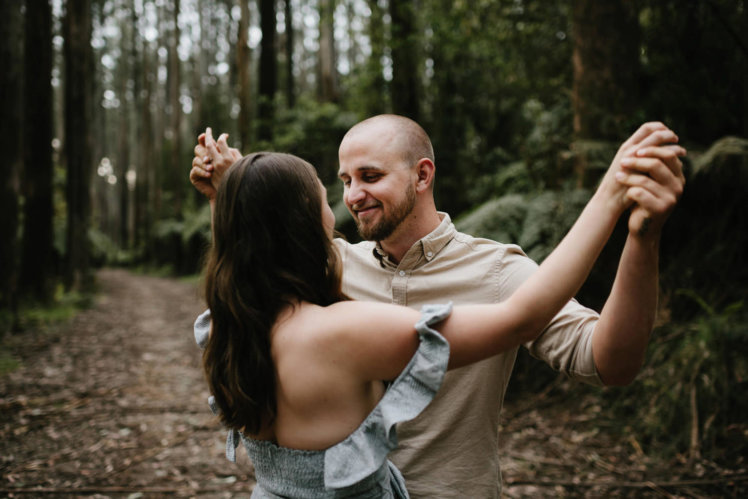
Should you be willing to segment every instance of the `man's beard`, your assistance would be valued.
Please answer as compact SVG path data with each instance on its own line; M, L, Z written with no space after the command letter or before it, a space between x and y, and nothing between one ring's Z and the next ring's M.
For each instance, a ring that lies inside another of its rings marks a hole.
M413 210L416 202L416 197L414 185L409 185L402 202L392 208L391 213L387 213L383 212L381 219L373 225L364 226L358 218L355 219L358 231L362 238L371 241L381 241L389 237Z

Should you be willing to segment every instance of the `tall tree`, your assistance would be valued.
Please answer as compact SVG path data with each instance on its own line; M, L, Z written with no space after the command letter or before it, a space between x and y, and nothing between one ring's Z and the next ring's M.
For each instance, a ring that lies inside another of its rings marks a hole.
M13 308L17 290L17 276L19 201L18 175L21 161L21 133L16 121L4 118L0 123L0 150L4 151L6 170L0 181L0 226L0 262L5 262L0 268L0 309ZM21 43L22 5L11 0L2 0L2 7L3 14L0 18L0 39L5 40L0 46L0 60L4 61L4 70L0 76L0 109L4 109L8 116L21 116L21 93L22 61L21 56L23 48ZM0 329L0 336L5 332Z
M237 67L239 76L238 89L238 96L240 105L238 122L239 136L239 147L244 150L248 149L251 144L251 80L250 76L251 64L250 49L248 41L248 37L250 20L250 13L248 0L240 0L240 15L237 44Z
M370 42L371 53L366 63L363 73L363 81L361 85L364 89L362 93L364 115L368 116L385 113L386 107L386 83L383 70L383 63L386 42L385 37L384 12L378 0L366 0L370 11L368 18L368 35Z
M154 257L153 238L153 224L158 212L156 205L156 192L158 188L157 164L154 144L155 130L152 109L154 101L154 87L156 59L152 53L150 42L143 38L141 60L142 58L142 95L139 120L141 135L139 151L139 162L136 193L137 201L136 218L140 223L136 224L136 239L142 242L146 258L150 259Z
M65 90L65 129L67 160L66 200L67 204L67 254L68 258L64 277L66 289L87 289L92 283L92 276L90 266L90 247L88 238L91 210L90 202L91 154L91 123L93 108L91 98L93 86L93 57L91 45L92 20L91 13L91 0L67 0L64 24L64 34L65 44L64 55L66 71Z
M294 75L294 41L295 43L293 20L293 14L291 0L284 0L285 40L285 66L286 85L285 89L286 93L286 103L288 108L291 109L295 107L296 93Z
M130 232L130 203L127 177L131 161L131 152L132 144L130 137L132 105L134 96L130 94L133 75L134 27L132 16L135 10L132 0L128 0L121 11L119 24L121 36L120 41L120 56L117 67L117 72L119 101L118 158L117 162L119 195L119 217L118 224L120 245L125 248L129 248L131 243Z
M274 101L277 85L276 28L276 9L275 0L259 0L260 10L260 22L262 37L260 48L259 91L259 122L258 139L272 142L275 109L274 108Z
M573 7L574 50L573 55L574 81L573 85L574 131L578 139L618 140L626 131L627 120L638 101L639 55L639 40L638 13L633 3L622 0L613 0L602 2L594 0L575 0Z
M414 4L413 0L402 0L396 1L390 0L389 5L389 10L391 21L391 48L393 71L391 86L393 113L407 116L416 121L420 120L419 107L418 77L419 78L417 50L418 39L415 27Z
M51 142L53 135L53 119L51 78L52 60L52 11L48 0L36 1L28 0L26 4L24 88L23 155L24 173L23 177L24 211L24 220L20 282L26 293L41 301L47 301L51 296L52 261L53 255L52 221L53 217L52 192L53 167Z
M334 35L334 22L335 0L319 0L319 30L320 34L319 43L319 97L324 102L337 102L339 98L338 80L336 66L336 59Z
M169 131L171 146L169 161L174 199L174 214L177 218L181 216L183 196L183 166L181 160L181 114L180 91L181 79L180 70L181 66L178 53L180 34L178 19L180 11L180 0L173 0L172 13L171 35L169 44L168 61L168 79L169 110L170 116Z

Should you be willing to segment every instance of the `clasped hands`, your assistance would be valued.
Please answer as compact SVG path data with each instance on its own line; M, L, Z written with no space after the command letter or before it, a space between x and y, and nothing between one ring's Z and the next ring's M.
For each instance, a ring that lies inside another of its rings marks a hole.
M194 149L194 156L190 173L190 181L198 191L212 201L215 197L219 183L223 175L231 165L243 156L238 149L230 147L227 142L228 134L224 133L219 136L217 140L213 139L212 130L209 126L205 132L198 136L198 143Z

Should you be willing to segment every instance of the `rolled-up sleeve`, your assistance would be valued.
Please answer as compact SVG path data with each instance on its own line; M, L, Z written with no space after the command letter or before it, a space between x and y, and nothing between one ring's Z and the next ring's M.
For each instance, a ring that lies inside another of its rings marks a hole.
M592 348L592 338L599 316L597 312L582 305L575 300L571 300L553 319L537 339L525 344L531 355L545 362L554 369L573 379L589 384L599 386L603 385L595 366ZM510 296L539 266L526 256L518 246L508 245L507 250L502 260L501 278L502 300Z

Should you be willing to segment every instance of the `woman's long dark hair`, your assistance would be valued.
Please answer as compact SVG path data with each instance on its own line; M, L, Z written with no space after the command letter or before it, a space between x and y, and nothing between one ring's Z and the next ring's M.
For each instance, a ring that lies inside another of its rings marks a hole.
M228 170L217 192L214 211L213 240L205 265L205 295L212 317L212 332L203 356L203 364L210 389L221 411L220 420L229 427L255 433L274 419L276 413L275 372L270 349L270 333L280 311L285 307L305 301L324 306L346 299L341 290L339 257L322 222L322 201L319 182L313 166L297 157L279 153L256 153L244 157Z

